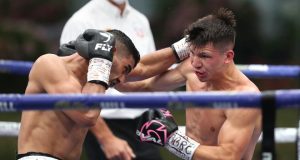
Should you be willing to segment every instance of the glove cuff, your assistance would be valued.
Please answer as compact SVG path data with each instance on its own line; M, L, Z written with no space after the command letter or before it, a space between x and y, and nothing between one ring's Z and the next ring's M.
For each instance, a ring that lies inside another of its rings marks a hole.
M178 130L172 134L168 140L167 144L165 146L166 149L180 158L184 159L185 160L192 160L193 155L197 148L200 144L184 134L180 131Z
M189 48L187 41L186 43L186 39L185 37L180 40L171 45L172 50L173 48L173 52L175 55L177 60L177 64L178 63L185 59L185 58L189 57L189 50L188 46Z
M87 81L91 83L95 83L103 85L107 89L108 87L110 72L112 64L112 62L108 60L101 58L92 58L91 60L90 58L88 69L87 77Z

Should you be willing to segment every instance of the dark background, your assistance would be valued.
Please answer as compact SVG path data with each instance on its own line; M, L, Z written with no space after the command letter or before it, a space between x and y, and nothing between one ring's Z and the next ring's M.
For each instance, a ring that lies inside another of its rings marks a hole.
M300 0L287 0L283 1L277 0L173 0L129 0L132 6L146 14L150 21L157 49L163 48L168 46L182 37L183 31L190 23L204 16L221 7L226 7L232 9L236 15L237 23L237 37L235 51L236 54L235 59L236 64L263 64L286 65L300 65L299 53L300 49L299 45L300 39ZM55 53L58 47L60 35L64 24L69 17L79 8L87 2L87 0L28 0L24 1L20 0L0 0L0 59L33 61L42 54L49 53ZM27 81L27 77L1 73L0 78L0 93L24 93ZM288 79L252 79L262 91L266 90L287 89L299 88L299 79L286 78ZM0 137L0 159L11 160L15 159L17 141L17 137ZM277 127L296 127L298 123L298 110L285 109L277 111ZM295 159L295 144L277 144L278 160ZM20 121L20 113L2 113L0 115L0 121ZM184 110L174 111L180 125L184 125ZM176 159L172 155L162 150L162 152L167 159ZM253 159L258 159L258 155L260 147L258 144L256 155ZM85 159L84 154L82 159Z

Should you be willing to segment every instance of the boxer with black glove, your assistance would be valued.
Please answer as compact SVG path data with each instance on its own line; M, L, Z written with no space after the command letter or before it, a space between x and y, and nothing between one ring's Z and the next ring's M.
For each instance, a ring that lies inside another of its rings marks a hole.
M115 50L115 37L111 33L99 30L93 29L87 29L83 34L79 35L74 44L78 54L87 59L89 59L89 64L87 76L87 81L91 83L95 83L103 85L107 90L108 87L110 72L112 64L113 57L113 53Z
M195 151L200 144L187 136L180 132L176 123L173 118L172 114L168 110L164 109L156 109L150 110L145 112L141 117L140 122L136 131L137 138L142 142L152 143L156 145L163 146L167 149L172 153L181 158L185 160L191 160Z

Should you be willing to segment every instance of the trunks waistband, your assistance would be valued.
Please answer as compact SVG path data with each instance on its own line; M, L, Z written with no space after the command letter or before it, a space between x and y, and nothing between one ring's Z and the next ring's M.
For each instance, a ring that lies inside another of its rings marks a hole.
M42 160L46 159L44 160L48 160L47 158L49 158L49 160L57 160L61 160L61 159L50 154L38 152L26 152L28 153L17 154L17 160L28 160L26 159L31 160L28 158L32 157L35 158L40 157L45 159Z

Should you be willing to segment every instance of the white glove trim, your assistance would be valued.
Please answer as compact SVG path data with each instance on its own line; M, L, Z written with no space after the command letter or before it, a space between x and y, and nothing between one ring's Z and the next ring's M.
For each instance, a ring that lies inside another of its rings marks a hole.
M168 140L167 144L165 146L166 149L180 158L186 160L192 160L193 155L197 148L200 144L184 134L178 130L172 134Z
M189 50L188 46L189 48L187 41L186 43L186 39L185 37L180 40L174 43L171 47L172 47L174 51L177 56L179 62L185 59L185 58L189 57Z
M108 60L101 58L93 58L91 59L90 59L88 68L87 79L88 82L93 81L100 81L106 83L108 86L109 80L110 72L112 64L112 62Z

